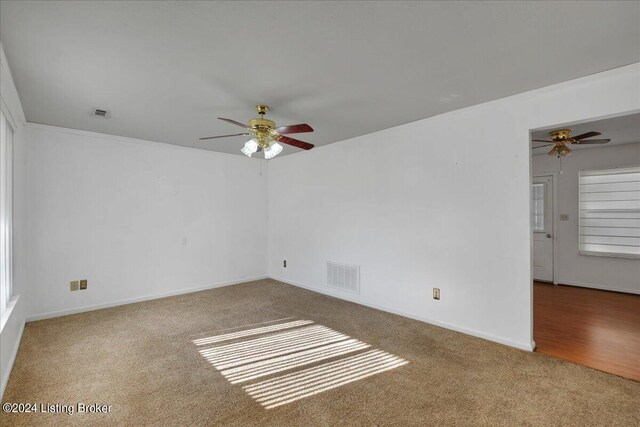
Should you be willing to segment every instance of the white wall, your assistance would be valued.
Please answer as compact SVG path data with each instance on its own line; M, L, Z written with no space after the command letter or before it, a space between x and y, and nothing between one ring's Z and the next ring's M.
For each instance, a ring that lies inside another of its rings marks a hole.
M40 125L28 124L29 222L30 281L33 294L28 306L29 319L36 319L155 297L255 279L266 276L266 174L261 175L261 161L238 156ZM86 291L69 292L69 280L88 279L89 287Z
M569 221L559 221L559 218L555 218L556 282L562 284L568 284L640 294L640 261L636 259L603 257L580 255L578 247L579 233L578 174L580 170L604 169L622 166L640 165L640 143L622 145L580 150L574 150L572 156L562 160L562 174L560 174L560 161L543 154L532 157L532 171L534 176L554 174L557 196L557 214L569 214Z
M303 154L278 158L269 163L269 273L274 278L522 348L532 349L531 243L529 217L530 165L529 130L640 109L640 63L626 67L426 119L319 148ZM327 260L361 265L361 296L355 297L331 291L325 285ZM442 299L436 302L431 297L432 287L442 288ZM282 266L282 259L287 259L287 269Z
M27 226L25 221L26 203L26 160L25 117L2 46L0 44L0 96L2 108L14 127L13 180L13 290L14 299L9 304L10 309L2 313L2 327L0 331L0 401L4 392L14 360L22 334L25 320L25 308L28 297L28 293L26 276L27 272L27 251L24 243Z

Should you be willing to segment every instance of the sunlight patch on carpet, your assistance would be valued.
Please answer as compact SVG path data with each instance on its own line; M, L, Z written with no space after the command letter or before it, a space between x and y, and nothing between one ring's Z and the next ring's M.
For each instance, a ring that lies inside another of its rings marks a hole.
M216 368L231 384L242 384L243 390L268 410L273 408L320 393L405 365L408 361L381 350L374 349L368 344L309 320L294 320L287 322L219 334L193 340L200 354Z

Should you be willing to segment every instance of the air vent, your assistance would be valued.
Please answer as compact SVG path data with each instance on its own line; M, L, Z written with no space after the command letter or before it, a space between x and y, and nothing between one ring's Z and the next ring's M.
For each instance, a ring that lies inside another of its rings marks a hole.
M327 284L331 287L355 293L360 293L360 267L355 265L351 265L331 262L327 262Z
M107 118L109 117L109 113L107 110L95 108L92 113L92 115L98 117Z

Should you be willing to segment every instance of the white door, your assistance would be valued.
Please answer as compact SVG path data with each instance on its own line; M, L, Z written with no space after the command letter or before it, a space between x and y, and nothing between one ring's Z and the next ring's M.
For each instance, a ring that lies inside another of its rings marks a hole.
M554 251L553 224L553 176L533 177L531 192L531 217L533 237L533 276L534 280L550 282L554 282L553 271L553 255Z

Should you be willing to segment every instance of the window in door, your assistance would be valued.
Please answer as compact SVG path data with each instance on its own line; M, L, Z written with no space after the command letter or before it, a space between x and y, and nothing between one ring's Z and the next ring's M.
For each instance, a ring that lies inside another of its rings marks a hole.
M532 199L531 204L532 214L531 212L532 230L535 232L545 232L545 183L532 183L531 195Z

